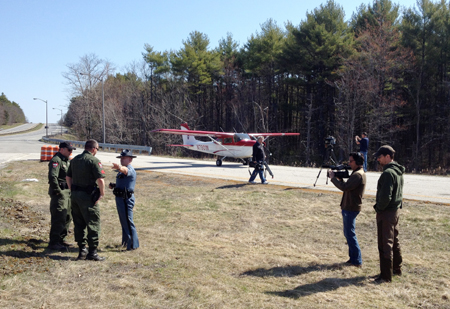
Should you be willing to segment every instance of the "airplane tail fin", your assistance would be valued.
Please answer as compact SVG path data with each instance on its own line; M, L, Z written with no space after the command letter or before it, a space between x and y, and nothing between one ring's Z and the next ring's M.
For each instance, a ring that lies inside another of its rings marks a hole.
M183 140L183 144L186 145L191 145L195 144L196 140L194 136L184 135L182 135ZM182 123L181 126L181 130L190 130L187 123Z

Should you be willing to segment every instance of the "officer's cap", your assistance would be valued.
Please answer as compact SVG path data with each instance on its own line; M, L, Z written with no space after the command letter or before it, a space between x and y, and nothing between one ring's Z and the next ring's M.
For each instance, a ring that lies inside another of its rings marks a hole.
M70 142L66 141L62 142L61 142L59 146L59 149L63 148L67 148L69 150L76 150L76 149Z
M116 158L127 157L136 158L136 156L133 156L132 151L128 149L124 149L121 153L120 156L119 156Z

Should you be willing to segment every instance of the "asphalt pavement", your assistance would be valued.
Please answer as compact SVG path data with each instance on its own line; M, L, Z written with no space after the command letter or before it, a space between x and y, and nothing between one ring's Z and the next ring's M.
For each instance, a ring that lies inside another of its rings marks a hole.
M249 178L249 168L239 163L235 163L224 161L221 167L216 166L215 159L207 160L196 160L180 158L173 158L143 155L135 154L139 157L134 159L132 164L138 170L189 175L200 177L227 179L247 183ZM275 185L308 190L339 192L330 181L327 185L326 169L322 170L319 178L317 178L320 168L310 168L279 166L272 165L271 169L274 174L273 180L268 174L269 185ZM409 174L405 174L404 197L406 199L450 205L450 177ZM45 128L35 132L8 136L0 136L0 168L7 162L25 160L31 160L39 162L41 146L46 145L38 140L45 135ZM366 195L375 197L377 182L381 172L367 172ZM119 162L118 153L112 153L99 151L97 155L105 168L111 168L113 162ZM49 133L60 128L56 125L49 125ZM81 153L82 149L74 150L74 155ZM317 180L317 186L313 185ZM259 186L263 184L254 184Z

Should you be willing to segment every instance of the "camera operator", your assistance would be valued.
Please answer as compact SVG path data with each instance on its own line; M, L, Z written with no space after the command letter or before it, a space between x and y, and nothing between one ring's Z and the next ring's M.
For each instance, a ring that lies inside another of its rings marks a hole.
M362 260L361 251L357 239L355 231L355 223L357 215L361 212L362 198L366 184L366 176L363 169L364 157L361 153L354 152L349 154L349 165L353 171L348 180L345 182L341 179L335 178L335 173L330 169L328 173L332 183L343 192L342 200L340 205L342 210L344 236L346 237L349 250L349 255L350 259L345 263L358 267L362 267Z
M253 184L257 183L254 181L257 175L258 173L262 184L268 184L264 176L264 166L265 158L264 147L263 143L264 137L260 135L257 139L257 141L253 146L253 155L252 160L255 165L255 168L249 180L249 183Z

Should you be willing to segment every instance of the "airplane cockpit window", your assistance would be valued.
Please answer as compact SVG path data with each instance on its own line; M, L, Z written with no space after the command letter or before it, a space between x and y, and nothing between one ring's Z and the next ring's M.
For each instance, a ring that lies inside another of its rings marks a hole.
M244 133L237 133L234 135L234 139L235 143L236 143L242 140L251 140L250 136L248 134Z

